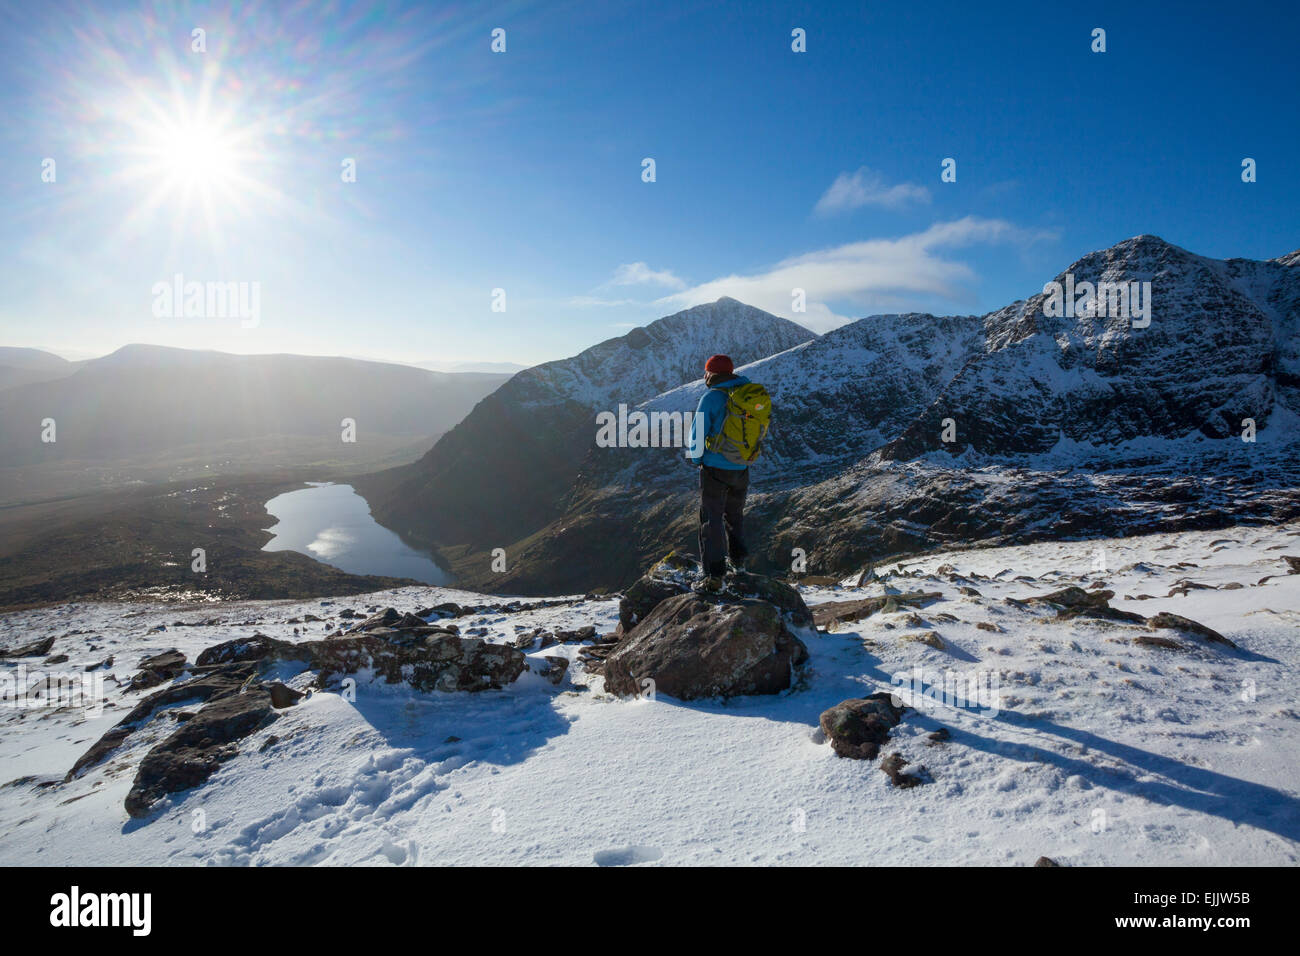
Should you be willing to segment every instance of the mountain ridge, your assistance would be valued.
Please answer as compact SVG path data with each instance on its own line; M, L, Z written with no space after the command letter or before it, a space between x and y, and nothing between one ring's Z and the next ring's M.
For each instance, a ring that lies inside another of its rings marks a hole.
M1080 257L1053 281L1151 283L1150 325L1135 328L1133 316L1095 314L1055 317L1045 313L1043 292L981 316L938 317L913 314L868 317L741 368L775 394L771 454L754 468L749 522L762 566L774 572L788 565L792 548L803 548L818 573L840 573L887 556L961 543L1006 543L1041 536L1139 532L1225 520L1215 509L1250 520L1280 520L1300 514L1299 477L1294 466L1300 361L1292 342L1300 308L1300 255L1271 260L1209 259L1147 234ZM450 553L452 568L467 584L531 594L626 584L638 568L673 547L694 549L695 497L691 475L673 449L598 449L588 441L580 471L553 522L506 547L510 570L487 575L483 555L468 549ZM639 404L642 410L690 410L703 387L696 379ZM1240 442L1244 418L1253 420L1263 440ZM944 441L946 421L956 428L952 441ZM1085 462L1097 477L1075 470Z

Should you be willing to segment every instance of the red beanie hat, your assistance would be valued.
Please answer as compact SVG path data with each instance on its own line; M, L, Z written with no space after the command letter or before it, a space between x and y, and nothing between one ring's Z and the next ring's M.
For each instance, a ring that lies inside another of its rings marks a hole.
M728 374L733 373L734 369L732 360L729 356L721 354L715 354L708 359L705 364L704 369L706 373L719 373Z

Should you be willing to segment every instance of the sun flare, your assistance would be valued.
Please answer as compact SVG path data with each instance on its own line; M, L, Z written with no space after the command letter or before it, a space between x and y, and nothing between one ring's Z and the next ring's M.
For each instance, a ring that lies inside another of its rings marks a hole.
M170 111L155 103L143 104L134 115L124 117L123 128L130 131L131 143L122 150L122 180L146 190L123 225L123 230L147 229L155 214L166 210L171 216L173 234L183 237L204 235L218 246L227 228L246 226L278 201L278 195L259 178L266 164L265 150L259 147L260 137L257 125L238 121L237 113L228 108L216 116L208 111L205 95L195 104L174 102Z
M150 148L156 159L160 171L177 183L192 186L212 186L229 183L238 177L238 157L222 130L214 124L189 122L161 129L156 134Z

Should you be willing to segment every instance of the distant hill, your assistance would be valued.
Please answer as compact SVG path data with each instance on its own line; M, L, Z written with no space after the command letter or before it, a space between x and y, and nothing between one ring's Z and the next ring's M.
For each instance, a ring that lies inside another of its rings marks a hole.
M25 500L141 481L319 463L342 468L370 467L412 459L510 377L504 374L442 373L400 365L341 358L288 355L238 355L131 344L101 358L73 364L34 350L6 349L30 371L59 376L15 384L0 391L0 501ZM356 442L342 441L342 420L356 421ZM56 442L42 442L42 421L54 419Z
M0 347L0 391L14 386L55 379L72 374L76 369L76 364L68 361L57 355L42 350L29 348Z

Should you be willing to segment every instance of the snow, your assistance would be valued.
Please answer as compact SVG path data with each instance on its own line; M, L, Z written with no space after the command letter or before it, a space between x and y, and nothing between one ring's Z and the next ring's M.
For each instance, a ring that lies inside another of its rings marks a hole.
M703 702L613 698L575 663L560 688L531 673L503 692L421 695L404 686L359 681L355 702L332 692L316 692L249 739L203 786L168 798L149 819L129 819L122 805L140 757L175 724L157 716L108 760L66 784L59 782L75 760L137 699L109 681L104 716L93 718L71 709L0 709L0 865L27 864L511 864L1031 864L1042 854L1071 865L1300 863L1299 575L1289 575L1281 554L1300 553L1300 524L948 552L904 561L861 589L806 588L809 604L889 592L941 590L943 599L916 610L882 613L826 634L803 632L812 660L798 686L783 695ZM193 660L204 647L256 631L293 640L291 618L352 608L500 601L449 589L415 587L331 601L183 605L83 603L0 615L0 646L9 648L52 634L74 668L115 655L114 675L125 681L141 657L175 646ZM925 673L997 676L997 712L918 700L881 753L900 752L932 782L897 790L874 762L837 758L816 729L820 712L843 699L891 687L891 676L921 666ZM1099 580L1115 592L1112 606L1148 615L1167 610L1211 626L1241 646L1237 652L1189 635L1081 619L1057 621L1049 607L1005 603ZM565 606L457 619L498 642L535 627L613 629L618 602L577 600ZM1180 651L1131 643L1138 632L1175 638ZM946 651L906 639L936 629ZM927 733L949 728L952 740L930 747ZM575 657L579 644L530 652ZM319 639L332 624L308 624L305 636ZM279 676L302 686L310 676L289 670ZM4 660L0 674L14 674L19 662ZM1174 593L1187 580L1208 587ZM225 623L174 627L217 617Z

